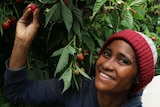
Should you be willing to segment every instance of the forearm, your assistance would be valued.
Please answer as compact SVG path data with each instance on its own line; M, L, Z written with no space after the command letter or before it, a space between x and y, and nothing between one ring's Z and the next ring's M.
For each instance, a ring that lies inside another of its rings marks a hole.
M16 40L15 40L12 52L10 59L9 66L9 68L14 70L18 69L22 67L26 64L28 52L29 52L30 44L28 43L27 45L24 41Z
M38 105L43 103L44 104L52 105L59 104L61 103L59 102L63 102L62 99L63 99L61 93L63 88L63 84L62 81L58 81L58 79L41 80L28 80L27 77L27 72L26 65L23 67L17 70L12 70L9 68L8 67L8 59L6 62L6 69L4 77L5 77L4 86L4 93L7 99L10 101L15 103L15 102L19 103L32 104Z

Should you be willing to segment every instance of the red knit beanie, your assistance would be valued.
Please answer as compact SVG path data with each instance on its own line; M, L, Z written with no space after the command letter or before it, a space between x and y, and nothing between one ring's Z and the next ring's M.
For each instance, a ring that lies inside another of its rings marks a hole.
M135 93L139 91L147 85L152 79L155 74L155 66L157 59L157 53L156 48L153 42L150 38L143 34L139 32L131 30L123 30L121 31L116 33L110 36L105 42L100 51L99 55L103 52L107 45L109 45L113 40L120 39L125 41L131 45L135 53L137 61L138 67L138 84L135 88L133 92Z

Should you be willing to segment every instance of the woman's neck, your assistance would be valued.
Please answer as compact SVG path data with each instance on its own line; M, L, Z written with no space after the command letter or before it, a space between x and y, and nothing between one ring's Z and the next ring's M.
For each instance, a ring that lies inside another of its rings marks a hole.
M122 95L116 94L118 95L108 94L103 92L97 91L97 97L99 105L99 107L120 107L127 99L127 93L125 94L120 94Z

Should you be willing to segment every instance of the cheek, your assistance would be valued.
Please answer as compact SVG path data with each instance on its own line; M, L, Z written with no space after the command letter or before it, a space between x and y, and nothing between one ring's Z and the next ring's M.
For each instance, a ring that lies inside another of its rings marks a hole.
M97 60L96 63L96 69L95 67L96 71L95 70L96 74L96 76L98 72L101 67L103 62L105 62L104 57L103 59L101 55Z
M121 87L126 87L126 89L130 89L131 85L132 86L136 79L137 74L136 70L130 69L126 69L128 70L122 70L125 72L121 72L117 73L118 78L119 80L118 81L120 85L121 83Z
M125 78L126 77L131 79L132 80L136 77L138 72L137 71L137 67L135 66L130 66L123 69L122 67L122 70L119 70L123 72L119 72L119 75Z
M106 60L102 55L100 56L99 57L96 62L96 67L99 67L102 63L106 62Z

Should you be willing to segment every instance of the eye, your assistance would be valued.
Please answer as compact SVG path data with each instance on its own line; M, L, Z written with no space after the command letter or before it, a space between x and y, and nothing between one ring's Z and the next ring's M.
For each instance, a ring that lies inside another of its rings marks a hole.
M107 58L111 57L111 52L107 50L106 49L103 53L103 55Z
M124 57L120 57L119 59L118 57L118 62L123 65L130 65L131 63L128 59Z

